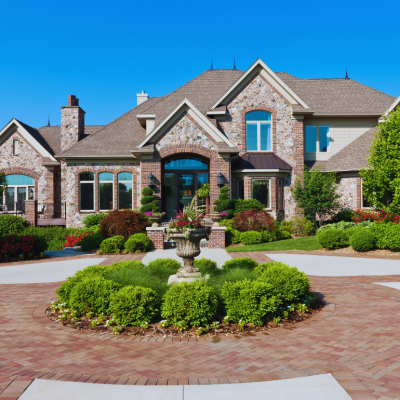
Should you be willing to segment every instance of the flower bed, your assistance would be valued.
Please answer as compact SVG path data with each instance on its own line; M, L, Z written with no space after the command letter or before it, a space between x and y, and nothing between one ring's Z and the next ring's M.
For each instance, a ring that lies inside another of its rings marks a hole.
M223 334L235 334L272 329L278 326L285 326L309 318L323 306L316 296L310 293L310 283L305 274L284 264L272 262L260 265L249 258L235 258L224 264L222 270L218 269L213 261L204 259L196 261L202 273L210 273L210 278L206 281L201 280L169 286L167 282L169 276L175 273L181 266L177 261L169 259L158 259L145 266L139 261L128 261L116 263L109 266L92 266L78 272L61 285L57 291L59 301L52 304L47 311L48 317L56 322L78 329L129 335L192 336Z
M31 236L27 236L10 234L6 236L0 237L0 261L2 262L19 261L29 259L34 259L43 258L46 256L44 252L46 245L43 241L38 238Z

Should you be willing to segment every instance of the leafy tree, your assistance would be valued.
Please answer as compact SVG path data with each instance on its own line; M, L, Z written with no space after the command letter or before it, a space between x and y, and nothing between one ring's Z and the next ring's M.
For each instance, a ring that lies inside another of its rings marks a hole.
M317 168L312 171L307 167L305 167L303 178L297 177L295 184L292 190L293 197L296 202L298 207L304 210L305 217L309 219L315 219L318 217L320 226L321 225L326 216L333 216L340 207L340 196L337 192L338 186L336 182L336 172L329 172L323 171Z
M2 210L3 206L3 196L7 189L7 180L4 171L0 171L0 211Z
M363 192L364 196L375 208L382 209L390 213L396 213L400 212L400 108L397 108L386 117L383 123L379 124L378 130L372 143L370 153L367 158L369 165L369 169L360 169L360 174L363 180Z

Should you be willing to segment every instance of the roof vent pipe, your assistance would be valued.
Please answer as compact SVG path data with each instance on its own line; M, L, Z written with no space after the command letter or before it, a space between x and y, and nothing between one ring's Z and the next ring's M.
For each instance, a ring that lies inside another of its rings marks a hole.
M142 91L142 93L138 94L137 95L137 104L138 106L147 100L148 100L149 96L149 95L144 92L146 91Z

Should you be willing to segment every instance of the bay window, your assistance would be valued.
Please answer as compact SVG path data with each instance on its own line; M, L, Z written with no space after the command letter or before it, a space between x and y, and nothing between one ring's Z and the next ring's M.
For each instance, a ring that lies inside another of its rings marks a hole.
M257 200L261 202L265 207L266 208L270 208L270 180L266 179L254 179L252 182L252 198Z

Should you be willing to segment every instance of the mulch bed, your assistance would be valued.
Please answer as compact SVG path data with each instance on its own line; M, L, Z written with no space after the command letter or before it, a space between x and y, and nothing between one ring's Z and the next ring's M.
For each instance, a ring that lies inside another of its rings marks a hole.
M233 335L238 338L245 336L253 336L255 332L263 332L278 328L292 329L296 329L295 324L310 318L322 310L323 304L318 298L310 307L308 312L302 314L297 311L290 312L287 320L282 319L277 325L272 321L260 327L248 324L241 330L238 324L234 323L228 324L221 323L219 329L215 329L210 326L208 333L203 333L202 336L208 336L215 337L219 335ZM197 337L196 328L192 328L181 332L180 330L172 326L163 329L158 323L153 323L146 329L135 327L126 327L123 332L118 335L125 336L144 336L171 337ZM112 316L107 316L104 321L94 328L92 326L92 321L98 318L88 319L85 315L80 318L78 322L74 324L70 320L64 321L59 321L58 318L62 313L53 311L49 306L46 311L46 316L54 322L70 328L95 333L105 333L115 335L105 323Z

